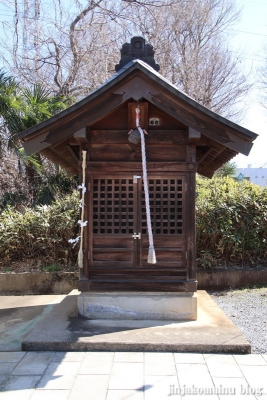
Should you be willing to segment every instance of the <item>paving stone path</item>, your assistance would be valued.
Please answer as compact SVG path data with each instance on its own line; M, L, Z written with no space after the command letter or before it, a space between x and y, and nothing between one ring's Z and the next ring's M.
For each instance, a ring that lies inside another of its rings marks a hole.
M204 399L241 399L246 400L257 399L267 400L267 355L262 354L232 355L224 354L174 353L109 352L0 352L0 400L44 400L133 400L196 399L200 397Z

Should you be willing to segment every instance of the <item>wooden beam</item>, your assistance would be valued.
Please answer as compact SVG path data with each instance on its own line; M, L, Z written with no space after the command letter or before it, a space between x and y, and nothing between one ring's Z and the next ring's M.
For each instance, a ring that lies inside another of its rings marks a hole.
M72 156L78 161L76 162L79 162L79 158L75 152L70 145L67 145L67 147Z
M201 137L201 133L190 127L189 126L188 133L188 143L191 144L197 143L200 139Z
M193 279L186 281L181 281L173 279L172 282L157 281L153 281L153 279L140 281L122 280L104 281L91 280L78 280L78 290L82 292L105 291L125 291L129 292L134 291L140 291L145 292L149 291L162 292L193 292L197 291L197 281Z
M71 136L76 132L77 132L85 127L90 125L103 118L122 104L123 100L123 96L118 94L108 93L100 99L94 102L88 103L87 108L69 120L64 122L58 127L50 131L45 140L47 143L54 144Z
M74 138L81 144L85 144L89 143L89 130L87 131L86 127L84 127L74 133Z
M138 173L142 174L142 163L137 161L137 162L122 162L110 161L106 162L98 161L91 161L87 163L87 168L90 172L94 173L103 174L107 176L109 173L112 174L115 172L119 172L123 171L122 174L129 174L129 172L134 173L132 174ZM156 172L182 172L191 172L197 170L198 163L194 163L192 162L188 163L184 162L147 162L147 168L149 173Z
M243 138L236 133L230 132L230 128L226 126L224 128L221 123L210 118L205 115L200 115L199 111L195 109L193 113L188 104L184 103L173 96L172 98L168 97L163 93L158 94L151 94L150 98L152 103L170 115L187 125L200 132L205 136L223 145L224 146L241 153L245 155L248 155L253 145L250 140L247 140Z

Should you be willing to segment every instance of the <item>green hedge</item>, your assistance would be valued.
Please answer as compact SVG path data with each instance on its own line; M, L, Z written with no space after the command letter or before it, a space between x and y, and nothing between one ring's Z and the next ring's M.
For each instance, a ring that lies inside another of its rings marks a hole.
M197 249L198 265L205 268L209 268L219 265L237 264L242 266L259 265L266 262L267 248L267 188L263 188L247 181L237 182L231 178L216 178L210 180L203 178L197 178L197 185L196 213L197 223Z
M2 266L8 266L13 262L25 261L34 262L41 266L56 264L63 266L75 265L76 259L76 252L68 242L69 239L78 236L78 230L77 222L79 213L78 200L78 192L75 193L55 202L51 205L47 206L37 206L34 208L27 208L20 212L12 208L5 209L0 215L0 262L2 262Z
M197 178L196 214L197 220L197 251L198 265L203 268L211 268L222 265L227 266L234 264L242 266L255 265L261 265L266 262L267 248L267 190L246 181L239 183L230 178L215 178L211 179ZM6 208L0 215L0 265L7 266L14 262L27 262L45 266L55 264L65 267L76 264L77 246L74 250L67 240L78 236L78 227L77 222L79 214L78 199L78 192L48 206L39 206L18 211L13 208Z

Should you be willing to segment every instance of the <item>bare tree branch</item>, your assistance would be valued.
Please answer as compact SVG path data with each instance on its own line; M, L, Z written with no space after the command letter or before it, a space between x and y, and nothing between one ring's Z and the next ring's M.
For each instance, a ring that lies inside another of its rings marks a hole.
M54 8L47 13L41 1L41 17L38 21L38 28L42 33L35 44L30 40L33 36L36 28L33 17L27 26L29 39L26 47L22 39L22 30L25 26L18 10L13 12L17 15L18 23L14 33L14 44L2 43L3 52L2 59L9 67L10 71L29 84L35 81L45 83L54 94L67 95L74 92L78 98L85 96L88 92L101 84L113 73L115 64L119 62L119 51L123 42L128 41L132 36L141 35L154 46L157 60L161 67L160 73L189 95L207 107L228 117L233 117L237 120L241 115L238 105L241 98L247 95L251 85L240 69L239 59L232 54L227 44L226 30L233 25L240 15L235 6L235 0L127 0L65 0L54 0Z

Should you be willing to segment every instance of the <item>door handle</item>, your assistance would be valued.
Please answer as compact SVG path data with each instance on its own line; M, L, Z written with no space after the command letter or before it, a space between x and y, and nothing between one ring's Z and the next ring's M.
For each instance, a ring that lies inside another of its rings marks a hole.
M135 233L131 236L136 240L138 238L140 241L141 237L141 233L137 234Z

